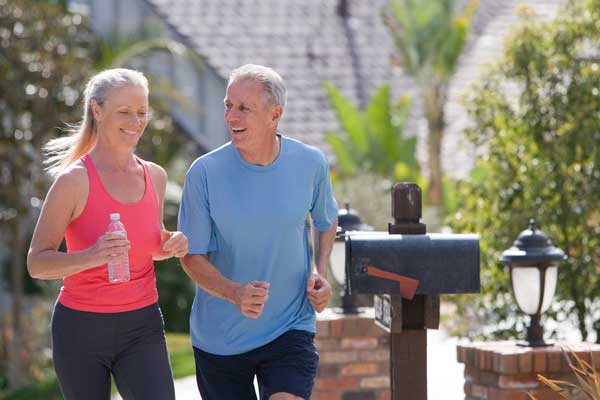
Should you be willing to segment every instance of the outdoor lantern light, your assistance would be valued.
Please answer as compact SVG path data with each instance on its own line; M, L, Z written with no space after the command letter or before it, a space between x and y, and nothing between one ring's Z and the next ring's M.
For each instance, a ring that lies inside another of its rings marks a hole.
M515 299L521 311L530 316L530 324L527 329L526 346L537 347L552 345L543 341L543 328L540 323L541 314L549 308L557 286L558 270L559 263L567 257L562 250L554 246L544 233L536 227L535 220L531 219L529 223L529 229L524 230L518 237L511 248L503 252L501 261L509 267L511 283Z
M355 231L373 231L372 227L362 221L360 217L355 210L350 209L349 203L345 203L345 208L339 210L338 215L338 228L336 238L332 250L330 258L330 265L332 274L336 282L343 287L340 293L342 301L342 313L355 313L358 311L353 298L345 288L346 273L345 275L346 257L345 240L346 234L350 234Z

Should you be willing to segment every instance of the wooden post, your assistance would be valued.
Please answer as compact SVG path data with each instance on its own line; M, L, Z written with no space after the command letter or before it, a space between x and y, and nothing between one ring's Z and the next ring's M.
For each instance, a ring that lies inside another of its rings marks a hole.
M412 300L403 299L398 295L392 295L387 297L394 311L391 315L391 326L401 326L400 332L391 330L390 337L390 360L391 388L392 400L427 400L427 328L437 329L439 324L439 296L416 295ZM398 183L393 187L392 196L392 216L395 222L388 225L388 234L426 234L426 225L420 222L422 205L421 189L415 183Z

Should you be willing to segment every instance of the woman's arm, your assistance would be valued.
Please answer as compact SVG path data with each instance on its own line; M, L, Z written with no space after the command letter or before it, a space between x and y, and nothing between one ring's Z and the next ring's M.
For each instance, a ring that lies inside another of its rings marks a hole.
M172 257L182 257L187 254L188 248L188 243L187 239L183 233L176 231L169 231L164 227L163 214L165 193L168 179L166 171L160 166L154 163L149 162L147 163L156 193L159 209L159 219L161 226L161 248L159 252L153 255L153 260L163 260Z
M130 242L117 234L109 234L101 236L95 245L85 250L66 253L57 250L63 239L67 227L82 211L86 201L89 190L86 170L82 167L73 167L58 177L51 187L47 195L35 228L27 258L27 265L29 273L33 278L42 279L58 279L106 263L110 255L128 251Z

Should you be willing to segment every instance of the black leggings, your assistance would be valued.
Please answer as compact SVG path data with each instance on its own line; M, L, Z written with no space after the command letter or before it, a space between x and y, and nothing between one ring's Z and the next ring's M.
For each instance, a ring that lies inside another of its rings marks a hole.
M165 340L162 315L157 303L134 311L115 313L99 313L78 311L64 306L57 301L52 318L52 339L54 364L59 383L65 400L109 400L111 384L110 375L114 376L119 391L124 400L148 399L175 400L173 380Z

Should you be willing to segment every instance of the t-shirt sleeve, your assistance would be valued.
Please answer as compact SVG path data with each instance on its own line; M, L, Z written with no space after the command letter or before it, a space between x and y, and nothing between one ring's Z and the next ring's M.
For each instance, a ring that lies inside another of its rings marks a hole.
M179 230L187 236L188 240L189 254L206 254L216 250L216 241L213 233L206 175L206 172L203 166L198 164L191 167L186 175L178 218L178 222Z
M338 210L337 202L334 197L330 178L328 162L321 153L319 168L315 182L315 186L313 192L313 198L310 212L313 223L317 230L324 232L330 229L337 218Z

